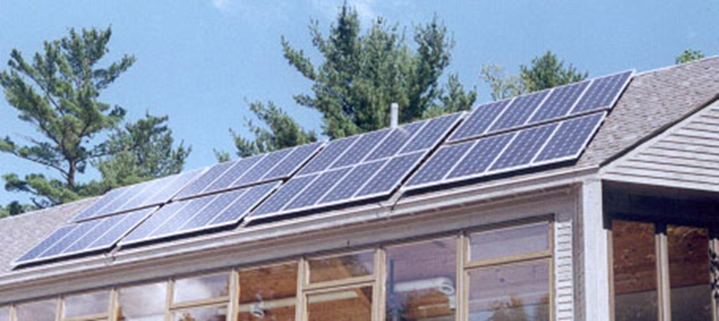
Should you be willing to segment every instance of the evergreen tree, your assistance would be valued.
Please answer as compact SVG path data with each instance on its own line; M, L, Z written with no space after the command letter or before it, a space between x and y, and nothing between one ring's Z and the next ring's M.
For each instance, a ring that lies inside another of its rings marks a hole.
M705 54L702 51L698 50L686 49L679 55L675 58L675 64L679 64L688 63L697 60L705 58Z

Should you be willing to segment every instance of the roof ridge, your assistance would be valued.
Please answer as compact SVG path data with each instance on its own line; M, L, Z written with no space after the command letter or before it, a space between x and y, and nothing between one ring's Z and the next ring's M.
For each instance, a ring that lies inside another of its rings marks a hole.
M685 63L671 65L645 71L635 73L632 77L638 77L656 73L658 73L677 68L683 68L702 63L705 63L709 61L719 59L719 55L710 56Z
M39 215L48 212L57 212L61 209L72 206L78 206L82 204L97 200L100 196L94 196L78 200L49 207L35 210L17 215L9 216L4 218L0 218L0 222L7 222L11 220L15 220L28 217L29 216Z

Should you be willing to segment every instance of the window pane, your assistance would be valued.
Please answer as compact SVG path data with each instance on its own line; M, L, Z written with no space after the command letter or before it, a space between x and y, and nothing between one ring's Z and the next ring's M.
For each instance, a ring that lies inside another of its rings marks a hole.
M120 320L131 321L164 321L165 316L164 313L167 300L167 283L163 282L159 283L120 289L118 293L119 297L119 314Z
M333 257L308 260L310 272L310 283L329 281L363 276L372 275L374 266L374 251L368 251L366 252L356 253Z
M372 289L370 286L354 289L349 289L342 291L318 294L308 296L307 310L308 316L310 321L335 321L339 320L346 321L368 321L372 320Z
M227 306L222 306L220 307L208 307L192 309L177 312L173 313L173 320L178 321L227 321Z
M453 319L456 311L456 238L447 238L446 239L436 240L394 247L387 249L388 268L387 287L387 320L427 320L441 318Z
M712 320L711 286L709 271L708 247L709 241L707 230L698 228L677 226L669 226L667 230L669 257L669 268L671 292L670 292L672 320Z
M525 254L543 251L549 249L549 224L545 222L535 224L492 230L475 233L470 236L470 260L486 260L509 256Z
M17 319L21 321L55 321L56 317L57 301L55 300L48 300L46 301L42 301L24 304L17 306L16 311Z
M227 296L229 293L229 273L224 273L222 274L211 275L193 278L182 279L175 281L174 303L200 300Z
M640 321L649 320L657 320L657 282L654 224L622 221L616 220L612 222L615 305L615 321L632 320Z
M96 293L92 293L65 297L64 317L68 318L88 316L107 313L109 302L109 292L100 292Z
M9 321L9 308L7 307L0 307L0 321Z
M469 301L469 320L473 321L508 320L549 320L549 260L473 270L468 273L470 286Z
M297 262L293 262L285 264L244 270L239 271L240 277L240 304L238 318L239 321L256 321L260 320L285 321L290 321L294 320L295 313L297 278Z

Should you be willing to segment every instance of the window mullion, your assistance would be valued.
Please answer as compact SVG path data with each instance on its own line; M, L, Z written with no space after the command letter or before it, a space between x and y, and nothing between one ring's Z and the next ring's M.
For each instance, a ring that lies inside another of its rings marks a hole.
M304 291L304 287L305 283L308 279L306 270L307 266L305 258L301 258L298 262L297 284L296 295L295 316L295 320L302 321L306 320L306 308Z
M468 301L466 300L467 296L468 286L465 281L466 280L465 273L465 265L467 261L468 253L467 254L468 248L467 238L462 232L457 239L457 265L456 282L457 286L456 293L457 307L456 320L458 321L467 320Z

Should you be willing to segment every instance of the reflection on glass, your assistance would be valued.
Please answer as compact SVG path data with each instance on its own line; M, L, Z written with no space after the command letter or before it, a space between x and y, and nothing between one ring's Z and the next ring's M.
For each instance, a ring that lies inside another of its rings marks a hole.
M101 292L71 296L65 297L64 316L66 318L70 318L103 314L107 313L109 304L109 292L105 291L106 292Z
M294 320L295 314L296 292L297 284L297 262L258 268L242 270L239 272L240 290L240 302L238 318L239 321L256 321L260 320L275 321L290 321Z
M341 279L371 275L373 274L374 258L374 253L371 251L364 252L325 258L313 259L308 260L310 273L310 282L312 283L336 280Z
M549 320L549 260L540 261L473 270L468 273L470 286L469 299L469 320L474 321L509 320Z
M470 260L486 260L509 256L525 254L543 251L549 249L549 224L546 222L492 230L475 233L470 236Z
M7 307L0 307L0 321L9 321L9 308Z
M164 321L165 317L165 307L167 299L167 284L165 282L120 289L118 292L119 310L119 320L130 321Z
M387 285L387 320L421 320L454 319L456 308L456 239L452 238L428 241L424 242L393 247L387 249L388 270Z
M24 321L55 321L56 317L57 301L55 300L45 300L47 301L42 301L30 303L19 305L16 308L16 312L17 320Z
M192 309L177 312L173 313L173 320L178 321L227 321L227 306L217 306L215 307L208 307Z
M612 224L615 306L615 321L633 320L640 321L657 320L658 316L656 260L654 224L631 222L614 220Z
M668 226L667 233L669 259L671 314L673 320L712 320L712 310L710 277L708 252L709 237L706 229L681 226Z
M372 287L365 287L334 292L309 295L307 299L307 307L308 319L311 321L368 321L372 320Z
M229 273L224 273L222 274L211 275L192 278L182 279L175 281L174 303L193 301L221 297L229 295Z

